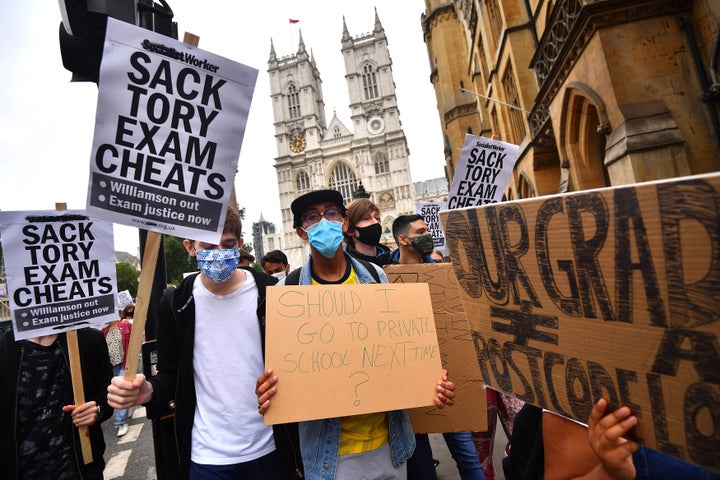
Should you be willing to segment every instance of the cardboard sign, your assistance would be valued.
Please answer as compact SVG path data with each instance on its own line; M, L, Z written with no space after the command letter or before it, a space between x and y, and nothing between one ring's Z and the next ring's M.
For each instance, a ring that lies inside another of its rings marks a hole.
M416 212L423 217L433 238L434 248L441 251L445 249L445 238L439 216L439 211L442 210L447 209L447 202L443 201L437 202L416 202Z
M83 211L69 211L32 211L0 212L0 226L13 328L17 340L64 332L91 325L102 325L116 319L116 274L112 223L90 219Z
M452 209L496 203L502 200L503 193L510 179L519 151L519 146L488 138L467 134L465 138L448 197L447 208Z
M461 299L459 287L453 268L448 262L435 264L390 265L383 268L391 284L414 283L428 283L443 368L448 371L449 379L455 383L456 398L454 406L438 409L434 406L411 409L410 415L414 430L418 433L435 433L459 431L487 431L487 399L480 370L475 358L475 350L466 316Z
M720 175L714 174L552 196L469 209L441 212L452 261L460 285L475 344L477 358L485 383L521 399L585 423L595 401L601 396L609 399L611 406L628 405L640 421L635 434L645 444L666 453L711 468L720 469L720 262Z
M435 388L441 376L442 368L429 292L426 284L351 284L339 285L276 286L267 289L266 332L266 367L273 369L278 378L278 390L272 399L272 406L264 416L266 424L337 417L432 405L436 394Z
M134 304L132 296L128 290L123 290L117 294L118 308L120 310L124 309L128 305Z
M88 213L96 217L139 228L212 243L219 243L229 201L257 74L256 70L153 32L109 18L100 76L96 124L92 150L87 206Z

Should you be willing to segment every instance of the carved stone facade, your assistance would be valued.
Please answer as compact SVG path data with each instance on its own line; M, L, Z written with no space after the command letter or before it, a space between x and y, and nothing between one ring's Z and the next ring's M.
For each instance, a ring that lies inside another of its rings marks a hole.
M293 267L301 265L307 257L310 248L296 234L290 207L292 200L301 194L318 188L335 188L343 194L346 204L353 200L353 194L362 186L381 210L382 226L390 225L397 215L415 212L415 201L408 159L409 153L406 138L401 126L387 38L376 11L374 29L369 33L352 37L343 19L343 33L340 43L346 69L345 78L348 84L351 125L346 127L336 115L326 125L320 73L314 57L308 54L301 34L297 54L279 58L272 45L268 63L278 156L275 161L280 197L284 251Z
M505 197L513 199L717 171L720 167L720 73L718 69L720 46L720 2L709 0L561 0L557 1L493 0L457 0L450 2L426 0L426 11L422 19L435 88L440 101L447 97L434 78L450 75L437 60L448 52L433 39L437 32L446 33L451 29L438 21L455 22L456 42L465 42L461 63L446 66L473 75L468 89L478 93L476 110L483 135L497 134L506 141L520 145L520 156ZM462 143L457 137L446 148L457 152Z

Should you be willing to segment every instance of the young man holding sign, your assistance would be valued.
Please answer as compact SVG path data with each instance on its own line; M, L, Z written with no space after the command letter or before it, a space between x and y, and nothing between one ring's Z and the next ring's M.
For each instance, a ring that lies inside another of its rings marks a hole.
M422 215L413 214L411 215L401 215L394 220L392 227L393 235L398 246L392 253L393 264L409 264L436 263L432 257L434 241L429 229ZM468 431L446 432L442 434L452 456L455 461L462 480L486 480L472 437L472 433ZM436 475L431 447L428 434L416 434L416 451L409 461L408 466L410 480L416 479L421 480L435 479Z
M406 479L407 474L405 461L412 455L415 445L414 435L406 410L397 410L344 417L299 422L299 431L306 479L345 479L368 478ZM309 241L312 255L304 266L290 274L281 284L292 285L371 283L387 283L387 277L378 266L350 257L341 247L343 235L347 230L348 222L342 196L337 190L315 190L296 198L291 204L296 232L302 239ZM265 414L271 406L271 398L277 391L278 378L271 368L257 379L256 391L260 414ZM439 408L453 404L454 384L447 380L447 372L437 386L435 403Z
M189 254L197 258L201 273L186 277L175 289L167 289L159 306L158 353L158 374L149 380L139 374L131 383L120 376L114 377L108 391L108 401L118 409L146 403L150 412L168 406L175 412L175 424L181 479L225 478L230 479L258 478L280 480L299 477L302 472L299 455L296 463L293 453L299 451L299 446L288 444L295 436L290 425L266 426L257 411L257 403L251 384L263 370L265 289L278 281L269 275L249 269L237 268L242 244L241 221L236 211L229 208L220 244L216 245L185 239L184 244Z

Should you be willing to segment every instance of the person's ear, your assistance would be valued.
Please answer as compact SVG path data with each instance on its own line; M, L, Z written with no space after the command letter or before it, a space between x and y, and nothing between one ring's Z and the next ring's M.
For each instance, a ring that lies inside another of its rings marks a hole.
M184 239L186 240L183 240L183 245L188 253L192 257L196 256L196 250L194 246L192 241L188 239Z
M347 217L344 217L343 220L343 224L342 229L343 233L347 233L349 229L349 221Z
M301 239L305 240L309 239L308 238L307 232L300 227L297 227L296 229L296 233Z

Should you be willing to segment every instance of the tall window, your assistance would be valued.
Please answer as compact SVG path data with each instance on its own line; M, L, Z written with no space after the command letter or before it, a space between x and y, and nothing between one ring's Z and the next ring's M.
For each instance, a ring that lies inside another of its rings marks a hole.
M566 117L563 121L565 135L562 147L569 162L570 170L570 179L567 191L607 187L612 185L608 171L604 161L605 157L606 144L605 135L599 133L598 128L601 122L596 101L586 95L588 89L582 90L575 88L569 90L566 109Z
M505 92L507 103L516 107L508 109L508 115L510 122L510 129L514 138L510 139L513 143L520 144L526 135L525 127L523 119L523 112L521 111L519 95L511 64L508 68L503 79L503 85Z
M329 183L329 187L332 189L338 190L342 195L344 199L352 199L352 193L358 188L358 182L356 176L348 165L343 162L339 162L332 172Z
M308 176L305 171L301 171L297 174L296 181L296 189L298 193L310 190L310 181Z
M335 126L333 132L333 138L340 138L342 135L342 133L339 127Z
M377 85L376 74L371 64L366 64L363 68L362 77L364 92L366 100L373 99L378 97L378 90Z
M375 170L375 174L382 174L389 173L389 163L387 158L383 152L378 152L375 156L375 160L374 164Z
M496 49L499 44L500 38L503 28L501 13L497 0L485 0L484 2L486 9L489 25L492 35L491 39Z
M289 118L293 119L301 116L300 104L299 93L296 86L292 84L288 87L287 94L288 104Z

